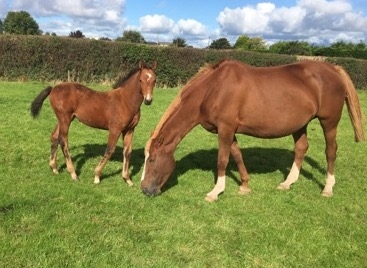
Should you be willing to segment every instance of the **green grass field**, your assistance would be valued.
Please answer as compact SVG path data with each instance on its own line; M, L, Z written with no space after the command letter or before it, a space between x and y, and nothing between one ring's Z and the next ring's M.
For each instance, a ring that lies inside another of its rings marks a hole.
M345 109L339 126L338 139L339 148L336 169L336 182L333 198L325 198L320 195L325 178L324 139L319 123L315 121L309 125L309 138L310 146L299 181L288 191L280 191L275 188L285 177L292 163L293 147L292 137L270 140L264 140L243 136L237 136L251 177L250 186L253 192L246 196L238 195L238 173L232 160L227 171L227 188L216 203L207 203L204 198L214 185L216 168L217 141L215 136L198 127L189 133L179 145L175 154L177 164L166 191L158 197L150 198L142 194L139 183L144 159L144 145L160 117L178 91L157 89L151 106L142 106L142 119L136 130L131 163L131 173L135 187L129 187L121 180L122 150L120 141L113 157L103 172L101 184L93 185L94 169L104 152L108 132L87 127L74 120L69 134L70 150L80 181L74 183L66 170L62 154L59 150L60 175L54 175L48 167L49 147L49 136L56 122L47 99L38 119L32 119L29 112L30 102L47 84L0 82L1 143L0 148L0 267L344 267L367 267L367 143L355 143L353 131ZM365 117L367 117L367 92L362 90L359 94ZM104 90L108 88L100 85L93 88Z

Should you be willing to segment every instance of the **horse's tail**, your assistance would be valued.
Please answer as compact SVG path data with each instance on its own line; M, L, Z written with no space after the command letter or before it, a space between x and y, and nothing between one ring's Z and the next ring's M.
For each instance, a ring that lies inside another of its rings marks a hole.
M51 85L40 92L38 96L34 99L31 105L31 114L35 119L39 114L41 109L44 101L48 96L50 93L52 89Z
M355 135L355 141L358 142L365 140L362 119L362 113L361 111L359 99L354 85L350 77L343 67L339 66L335 66L337 70L340 74L341 75L346 87L346 103L348 110L349 116L351 120Z

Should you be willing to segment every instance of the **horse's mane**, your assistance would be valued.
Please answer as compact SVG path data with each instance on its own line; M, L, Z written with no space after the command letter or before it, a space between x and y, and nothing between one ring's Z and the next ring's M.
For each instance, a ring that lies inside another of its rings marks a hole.
M207 64L203 65L195 75L191 77L184 87L182 88L164 113L151 136L147 144L147 148L149 148L151 141L155 138L156 138L163 125L173 112L180 106L182 94L193 84L200 78L207 74L211 71L216 69L226 61L227 60L223 60L216 64L205 63Z
M113 89L115 89L119 87L123 86L123 84L139 71L142 70L138 67L136 67L128 72L127 75L123 76L119 76L118 78L113 85ZM151 66L145 63L144 62L142 68L151 69L152 69Z

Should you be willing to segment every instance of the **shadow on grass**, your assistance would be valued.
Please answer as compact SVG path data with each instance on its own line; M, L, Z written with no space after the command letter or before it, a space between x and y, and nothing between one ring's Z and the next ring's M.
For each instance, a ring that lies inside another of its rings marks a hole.
M105 152L106 146L105 144L87 144L79 146L77 148L83 147L83 152L73 156L73 151L76 147L70 149L72 155L72 159L76 172L78 176L82 173L82 169L86 162L90 159L94 158L98 159L95 165L94 169L102 158ZM108 178L121 174L122 170L123 152L123 148L117 145L115 151L107 163L101 175L101 181ZM133 146L129 168L131 177L135 182L134 178L139 172L144 162L144 148L134 148ZM113 172L105 173L106 166L108 166L110 162L117 162L121 163L121 168ZM60 170L66 170L66 165L64 160L64 164L60 165ZM63 161L64 159L59 148L60 160L58 161Z
M245 165L251 178L251 174L265 174L277 171L282 173L285 181L293 162L294 156L294 152L290 150L277 148L271 148L254 147L241 149ZM216 166L218 149L211 149L209 150L200 150L189 154L177 161L175 170L171 177L162 190L162 192L166 191L178 184L178 177L184 174L189 170L196 169L213 172L213 184L216 180L217 169ZM237 171L237 167L231 157L226 170L226 176L234 181L239 185L241 184L240 180L234 172ZM322 167L314 159L306 155L305 158L304 163L308 163L313 169L322 174L326 173L326 169ZM316 178L314 174L301 168L301 175L317 184L321 190L325 186Z
M278 148L271 148L253 147L241 149L245 164L249 174L265 174L277 171L282 172L284 181L290 170L294 156L294 152L290 150ZM213 172L213 183L216 181L216 175L217 149L212 149L208 150L199 150L188 154L176 161L176 166L175 170L168 181L163 188L162 192L166 191L173 187L179 183L178 177L193 169L197 169ZM101 159L106 149L106 145L100 144L86 144L81 146L84 152L74 156L72 158L77 174L81 174L82 168L89 159L94 158ZM141 179L136 177L143 167L144 161L144 148L133 148L130 163L130 172L133 182L139 182ZM101 180L121 174L122 168L122 146L117 146L115 151L108 163L113 161L121 163L121 168L113 172L107 174L102 172ZM237 171L237 167L231 157L226 172L226 176L240 185L240 181L234 172ZM304 162L309 164L313 169L322 174L326 173L326 169L322 167L314 159L306 155ZM301 175L317 184L322 190L324 186L312 173L304 169L301 169ZM66 169L66 165L62 164L59 169Z

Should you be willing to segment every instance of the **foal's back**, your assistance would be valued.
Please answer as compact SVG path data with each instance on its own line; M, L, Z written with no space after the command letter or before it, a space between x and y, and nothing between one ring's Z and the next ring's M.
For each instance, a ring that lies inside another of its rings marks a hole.
M51 105L58 119L76 117L78 120L87 125L95 128L108 129L108 112L111 108L109 106L109 93L96 91L78 83L69 82L65 82L54 87L51 92L49 97Z

